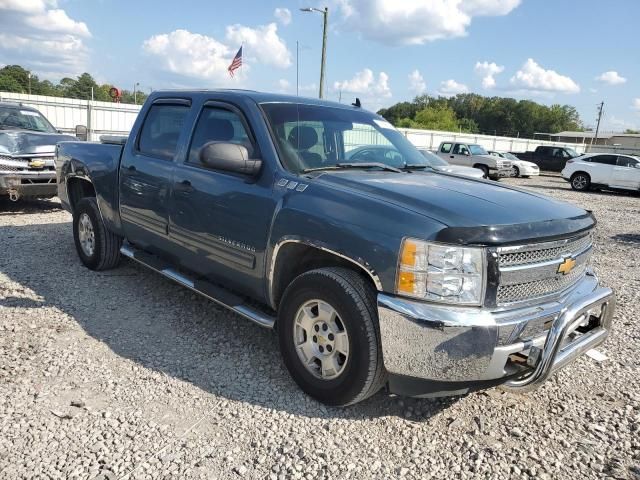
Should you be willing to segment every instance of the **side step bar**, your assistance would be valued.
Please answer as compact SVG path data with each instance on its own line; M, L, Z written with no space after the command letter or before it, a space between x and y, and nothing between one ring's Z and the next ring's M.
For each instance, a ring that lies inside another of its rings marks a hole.
M226 308L254 322L263 327L269 328L273 328L275 324L275 317L260 311L248 305L238 296L228 291L205 280L193 279L179 272L169 265L164 263L157 257L140 250L129 244L124 244L120 250L121 254L143 265L184 286Z

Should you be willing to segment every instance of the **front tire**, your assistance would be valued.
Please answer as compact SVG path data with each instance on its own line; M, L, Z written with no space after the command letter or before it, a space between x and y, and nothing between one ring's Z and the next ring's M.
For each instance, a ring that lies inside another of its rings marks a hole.
M520 171L518 167L517 166L513 166L512 169L513 173L512 176L518 178L516 177L520 177Z
M362 276L355 272L344 268L324 268L307 272L297 277L286 290L281 301L278 322L278 331L280 346L284 362L293 379L304 392L323 403L334 406L345 406L359 402L376 393L386 381L381 352L375 292Z
M571 188L577 191L586 191L589 189L591 182L590 176L586 173L582 172L579 172L572 175L570 179Z
M81 261L89 269L98 271L114 268L118 264L120 257L120 248L122 244L122 237L116 235L107 229L102 220L95 197L85 197L78 202L73 214L73 231L76 248Z
M487 166L479 164L475 164L473 168L475 168L480 169L483 173L483 177L484 179L488 179L489 177L489 170Z

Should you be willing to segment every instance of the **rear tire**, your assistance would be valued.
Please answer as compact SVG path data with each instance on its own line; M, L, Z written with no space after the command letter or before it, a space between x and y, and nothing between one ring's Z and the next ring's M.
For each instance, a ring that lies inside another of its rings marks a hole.
M570 179L571 188L577 191L586 191L589 189L591 182L590 176L586 173L582 172L577 172L572 175Z
M304 273L293 280L286 290L280 304L278 323L278 331L280 347L284 362L293 379L305 393L325 404L335 406L345 406L359 402L376 393L386 383L386 374L383 365L377 314L377 305L375 291L360 274L345 268L323 268Z
M120 248L122 244L122 237L116 235L107 229L102 220L95 197L85 197L78 202L73 214L73 231L76 248L81 261L88 269L99 271L113 268L118 265L120 258Z

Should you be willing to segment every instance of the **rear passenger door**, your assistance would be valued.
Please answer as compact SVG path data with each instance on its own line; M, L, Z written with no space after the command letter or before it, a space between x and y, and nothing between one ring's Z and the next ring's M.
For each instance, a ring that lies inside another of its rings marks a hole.
M128 146L122 157L119 175L120 211L124 231L128 240L141 247L159 253L165 253L167 248L169 194L174 166L174 159L179 141L183 133L185 119L190 109L190 101L182 99L159 99L154 102L148 110L132 146Z
M617 163L617 155L600 154L602 155L596 155L590 158L591 166L588 173L590 174L592 183L607 185L612 185L614 169Z
M633 189L635 190L640 189L640 168L637 168L639 161L633 158L626 156L618 156L617 159L616 166L614 167L611 181L611 186L616 186L628 189Z

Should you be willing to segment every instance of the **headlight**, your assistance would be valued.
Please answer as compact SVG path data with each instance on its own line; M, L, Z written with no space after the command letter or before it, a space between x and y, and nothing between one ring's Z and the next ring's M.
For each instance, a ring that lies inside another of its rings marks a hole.
M469 305L482 305L485 283L484 252L482 248L452 246L443 244L430 243L411 238L405 238L402 243L399 262L396 290L399 294L431 301Z

